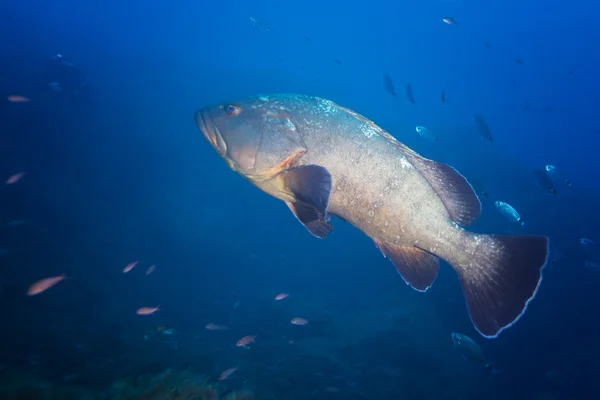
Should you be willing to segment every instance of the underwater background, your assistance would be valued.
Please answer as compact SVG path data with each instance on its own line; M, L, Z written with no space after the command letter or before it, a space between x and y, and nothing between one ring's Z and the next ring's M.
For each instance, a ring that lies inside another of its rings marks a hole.
M144 1L5 0L0 5L0 153L0 202L0 399L8 399L330 399L594 399L600 390L600 328L598 322L600 271L599 155L600 53L599 4L591 1L340 1ZM266 93L297 93L327 98L366 116L424 157L452 165L468 178L480 196L484 213L471 229L478 232L543 234L551 238L551 254L538 293L519 322L492 341L480 336L471 324L456 274L444 262L435 285L424 294L411 289L365 235L340 219L334 220L335 231L325 240L314 239L281 202L264 194L227 168L194 125L194 113L205 105ZM44 67L58 52L83 73L87 95L71 98L49 89ZM454 331L471 337L499 371L495 373L462 357L450 338ZM531 172L551 164L560 171L555 195L543 192ZM68 278L37 296L26 295L32 282L63 274ZM504 200L518 210L524 226L509 221L494 204ZM472 115L484 116L494 141L482 139ZM414 130L425 126L436 138L429 141ZM382 73L393 79L397 94L392 96ZM159 306L148 315L138 315L139 308ZM248 335L254 340L248 347L237 342ZM309 324L289 323L300 316ZM404 95L409 84L413 101Z

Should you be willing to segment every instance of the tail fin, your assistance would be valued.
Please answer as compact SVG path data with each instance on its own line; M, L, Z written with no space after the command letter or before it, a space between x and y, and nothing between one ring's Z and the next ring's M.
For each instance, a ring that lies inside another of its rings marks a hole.
M484 337L495 338L505 329L513 325L524 313L529 303L535 296L542 279L542 271L548 262L549 250L549 239L543 236L529 235L475 235L475 239L479 242L472 258L464 265L453 265L458 274L463 290L471 320L475 327Z

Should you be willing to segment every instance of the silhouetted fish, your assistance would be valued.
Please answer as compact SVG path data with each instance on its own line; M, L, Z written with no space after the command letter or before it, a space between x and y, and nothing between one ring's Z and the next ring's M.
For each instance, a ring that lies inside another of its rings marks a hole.
M534 169L533 174L535 181L545 194L549 194L554 195L558 194L557 190L554 186L553 182L545 170L539 169Z
M550 176L554 176L554 177L563 181L565 185L569 187L573 185L570 179L559 170L556 166L550 165L545 165L544 169Z
M477 114L473 114L473 120L477 129L478 133L485 139L489 140L490 142L494 142L494 140L487 124L481 115Z
M493 364L489 363L483 351L477 343L465 335L458 333L451 333L451 338L455 348L464 360L480 365L487 370L496 373L501 371L494 368Z
M414 104L415 104L415 101L412 88L412 86L410 83L406 85L405 93L408 100L409 101Z
M382 80L385 91L392 95L392 96L396 96L396 94L393 82L391 77L386 72L382 72Z

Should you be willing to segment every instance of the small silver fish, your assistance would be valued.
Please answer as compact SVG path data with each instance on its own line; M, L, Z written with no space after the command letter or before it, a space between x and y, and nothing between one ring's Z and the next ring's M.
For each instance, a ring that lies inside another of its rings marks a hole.
M264 31L270 33L272 32L272 30L262 22L253 17L249 17L249 18L257 32Z
M462 358L466 361L481 365L487 370L493 372L500 372L499 370L495 369L493 365L487 361L487 359L483 351L476 342L467 336L459 333L451 333L451 338L455 349L457 349Z
M546 165L544 169L551 176L563 181L567 187L573 186L571 180L564 175L556 166L552 165Z
M456 21L451 17L445 17L441 20L445 23L449 25L457 25Z
M427 128L423 126L416 126L416 131L420 137L430 141L436 141L437 137Z
M520 224L520 225L524 225L524 222L517 211L509 204L502 201L495 201L495 205L500 212L506 217L511 220Z

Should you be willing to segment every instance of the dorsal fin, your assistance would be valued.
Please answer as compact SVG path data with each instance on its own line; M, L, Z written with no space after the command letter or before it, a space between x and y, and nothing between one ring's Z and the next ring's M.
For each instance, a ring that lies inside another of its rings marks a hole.
M476 193L465 177L449 165L426 159L413 152L410 154L405 154L413 166L418 169L439 196L453 221L463 225L471 225L481 215L481 203Z
M417 168L422 175L430 184L434 190L440 197L447 211L454 222L467 226L472 224L481 214L481 203L475 191L466 178L452 167L446 164L440 163L424 158L400 142L388 133L384 131L382 135L403 154L414 167Z

